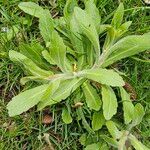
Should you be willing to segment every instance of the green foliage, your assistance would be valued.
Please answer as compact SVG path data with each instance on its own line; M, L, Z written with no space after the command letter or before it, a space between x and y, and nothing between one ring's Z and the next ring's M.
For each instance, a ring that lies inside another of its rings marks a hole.
M83 88L83 93L84 93L87 105L89 108L97 111L100 110L101 104L101 100L97 92L90 84L91 83L85 83L84 82L83 86L82 90Z
M150 49L149 34L139 35L131 35L123 37L131 24L131 22L126 22L122 24L123 20L124 8L123 4L121 3L115 13L110 25L101 24L101 19L100 14L93 0L85 1L85 8L84 10L79 7L76 2L68 0L64 10L64 16L59 19L53 19L48 10L43 8L36 4L31 2L23 2L19 4L19 8L25 12L38 18L39 20L39 27L43 42L36 44L23 44L19 46L19 52L13 50L9 51L9 55L10 59L22 65L25 69L26 76L21 79L22 84L26 84L26 82L35 81L34 87L19 94L13 98L11 102L8 103L7 108L10 116L16 116L28 110L37 104L39 110L41 110L47 106L57 105L57 103L66 102L67 99L67 105L63 105L62 110L62 119L66 124L70 124L74 118L78 117L78 120L82 120L83 126L90 135L92 137L86 145L86 141L88 138L84 137L85 141L81 138L86 150L91 149L95 149L99 150L103 147L107 149L112 146L121 149L125 149L125 143L129 140L135 149L145 148L131 133L131 129L140 123L145 113L142 105L140 104L133 105L129 95L123 88L125 84L123 77L113 69L105 68L110 66L115 62L143 51ZM119 113L124 116L125 128L114 122L118 105L119 107ZM77 107L74 115L71 114L73 108L71 108L72 104L76 105L80 100L84 105ZM122 99L122 107L117 103ZM102 129L105 124L108 130ZM120 93L116 91L120 88ZM92 138L96 136L96 140ZM42 44L46 46L41 46Z
M102 93L103 109L103 113L106 120L110 120L114 114L115 115L117 112L117 108L118 104L117 103L117 99L115 94L112 88L108 86L104 85L102 87Z

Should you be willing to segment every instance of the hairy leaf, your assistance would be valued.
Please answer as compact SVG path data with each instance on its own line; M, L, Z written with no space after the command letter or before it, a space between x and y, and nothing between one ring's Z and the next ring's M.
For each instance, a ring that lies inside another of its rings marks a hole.
M9 50L9 56L12 61L18 62L22 64L23 64L23 65L27 71L28 70L33 76L44 78L42 77L47 77L53 74L51 71L47 71L43 69L42 69L36 65L33 61L22 54L16 51L11 50L10 52Z
M97 93L97 91L89 84L91 83L86 82L85 84L84 82L82 89L84 93L86 100L87 106L91 109L93 109L97 111L100 109L101 105L101 101L100 97Z
M125 37L120 40L109 49L110 54L111 53L102 66L105 67L111 64L112 64L117 61L122 59L139 53L146 50L150 49L150 35L146 34L144 35L133 35Z
M68 71L67 70L66 65L67 61L66 60L66 46L65 46L63 41L61 37L60 37L56 31L55 31L53 32L52 33L52 37L50 51L50 57L51 57L53 62L55 62L60 69L64 72Z
M69 21L73 13L75 5L76 7L77 5L77 1L75 0L67 0L66 3L66 4L63 11L65 18L66 19Z
M92 129L95 131L99 130L100 129L101 129L105 122L105 119L102 112L96 112L96 110L93 114L92 121Z
M123 19L124 12L124 8L123 3L120 3L120 4L116 11L112 20L112 24L111 22L112 26L114 26L117 30L118 26L119 28L121 24Z
M44 60L43 60L42 56L42 52L44 49L40 44L36 42L32 42L31 44L26 44L22 43L19 47L20 52L24 55L30 59L40 67L45 68L46 68L47 70L48 66Z
M129 138L132 145L136 150L149 150L149 148L144 145L139 141L138 140L136 137L131 134L130 134Z
M133 106L132 102L130 98L130 96L121 86L120 88L121 96L123 105L124 117L125 124L129 124L131 121L133 117L134 111L134 104Z
M44 83L47 83L47 81L43 76L42 78L38 76L24 76L26 77L22 77L20 80L20 82L23 86L24 85L28 82L33 81Z
M54 30L54 24L51 16L49 10L44 10L43 13L39 19L39 26L40 32L47 46L49 46L49 42L50 42L52 37L52 33Z
M143 106L139 103L135 105L133 116L132 124L131 125L132 127L137 125L140 124L141 120L142 122L143 117L145 114L145 112Z
M97 33L99 31L100 23L101 19L98 8L96 6L93 0L89 0L85 2L85 11L89 14L92 19L97 30Z
M12 101L9 102L7 106L8 111L9 115L9 116L13 116L18 115L26 111L38 103L41 99L45 91L47 90L48 84L44 84L46 85L42 85L35 88L33 88L21 93L18 95L12 98Z
M117 99L115 94L111 87L102 85L102 93L103 109L103 113L106 120L110 120L114 114L115 115L117 112L117 108L118 104L117 103Z
M18 5L20 9L24 11L24 12L39 18L39 16L40 18L43 13L43 8L38 5L38 4L31 2L22 2Z
M99 41L98 34L91 18L86 12L86 11L83 10L77 7L75 7L74 12L75 17L84 35L86 35L93 45L94 46L97 58L98 58L98 57L100 54L100 50Z
M118 139L122 136L122 134L118 129L113 121L107 121L106 124L108 130L112 136L113 138Z
M102 84L104 84L112 86L123 86L125 84L121 76L116 72L112 70L104 69L90 69L88 70L84 70L80 72L79 71L79 76L82 76L89 79L93 80Z
M77 88L83 83L83 80L81 79L75 79L77 78L73 79L61 81L59 87L54 93L51 97L50 99L42 101L38 104L38 110L40 110L49 105L50 105L60 102L60 101L65 99L72 94L72 91L73 93L76 89Z
M56 64L51 57L50 53L46 50L45 49L42 53L43 56L46 61L53 65L57 65Z

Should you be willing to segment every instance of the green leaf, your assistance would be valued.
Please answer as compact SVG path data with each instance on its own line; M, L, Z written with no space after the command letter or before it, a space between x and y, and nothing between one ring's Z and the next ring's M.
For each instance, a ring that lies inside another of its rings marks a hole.
M7 107L9 115L10 116L15 116L20 114L26 111L36 105L41 99L45 91L47 90L48 84L43 85L39 86L38 87L27 90L12 98L12 100L8 103Z
M136 137L131 134L130 134L128 138L129 138L132 145L136 150L149 150L149 148L144 145L139 141L138 140Z
M111 47L113 44L115 40L116 36L116 30L112 27L110 27L107 32L107 34L103 48L103 51L108 51L109 47Z
M118 143L115 139L111 138L106 135L100 135L100 137L102 137L104 141L105 141L110 145L114 147L118 148Z
M118 73L113 70L103 69L90 69L88 70L84 70L80 72L79 71L79 76L83 76L84 77L100 83L103 84L109 85L112 86L123 86L125 84L122 78Z
M81 135L79 139L80 144L84 146L86 145L86 143L87 133L86 135L85 133Z
M72 118L70 114L70 113L67 108L63 108L62 113L62 118L64 123L69 124L72 122Z
M93 21L95 26L97 30L98 33L101 19L98 8L96 6L93 0L89 0L85 2L85 10L92 19L92 21Z
M122 132L120 132L113 121L107 121L106 124L107 128L109 132L112 136L112 137L116 139L120 139L121 135L122 137Z
M41 101L48 101L50 98L50 100L53 98L51 98L55 91L59 88L61 80L62 79L55 79L57 80L52 80L49 84L46 91L45 92L42 97Z
M24 66L26 70L27 70L34 76L43 78L48 77L53 74L51 71L47 71L43 69L42 69L36 65L33 61L22 54L16 51L11 50L10 52L9 50L9 56L12 61L18 62Z
M43 60L42 56L42 52L44 49L40 44L36 42L31 42L33 43L27 44L21 43L23 44L19 45L19 49L21 53L30 59L40 67L45 68L46 68L47 70L48 66L44 60Z
M38 4L31 2L22 2L18 5L20 9L24 11L24 12L39 18L39 16L40 18L42 13L43 15L43 8L38 5Z
M38 76L25 76L27 77L23 77L20 79L20 83L23 85L24 85L28 82L33 81L44 83L48 81L43 77L44 78L42 78Z
M111 87L102 85L102 93L103 109L103 113L106 120L110 120L114 114L115 115L117 112L117 108L118 104L117 103L117 99L115 94Z
M100 109L101 105L101 101L100 97L97 93L97 91L89 84L91 83L86 82L85 84L84 82L82 89L86 99L87 106L91 109L98 111Z
M120 40L109 49L110 54L102 66L105 67L111 64L112 64L117 61L122 59L139 53L146 50L150 49L150 35L146 34L144 35L133 35L125 37Z
M96 110L93 114L92 121L92 128L95 132L96 131L100 129L101 129L105 122L105 119L102 113L103 112L96 112Z
M46 61L53 65L57 65L56 64L51 57L50 53L46 50L45 49L42 53L43 56Z
M73 15L70 22L70 31L71 31L70 35L70 39L74 49L77 53L78 65L77 63L78 70L81 70L84 65L86 61L85 52L83 44L83 38L81 29L80 29L78 24L76 20L74 15Z
M86 13L87 12L77 7L75 7L74 12L75 18L77 21L84 35L86 35L89 40L90 40L93 45L95 49L95 51L97 58L97 60L100 54L100 50L99 39L98 34L95 27L91 17Z
M121 96L123 105L124 117L125 124L129 124L131 121L133 117L134 111L134 104L133 106L132 102L130 98L130 95L123 89L125 88L120 87Z
M43 13L42 13L40 18L39 19L39 26L40 32L47 46L48 46L50 41L51 41L52 35L53 30L54 32L54 25L53 20L50 14L49 10L44 10Z
M38 110L40 110L49 105L50 105L60 102L62 100L64 100L73 93L76 89L77 88L83 83L83 80L81 79L75 79L77 78L73 79L61 81L59 87L54 93L51 97L51 99L46 100L48 99L41 101L38 105Z
M124 23L119 27L118 31L119 29L121 32L121 34L125 33L125 32L129 30L127 29L131 26L132 22L133 21L128 21Z
M136 104L134 109L133 116L132 124L131 125L132 127L137 125L140 124L141 120L142 122L143 117L145 114L145 112L143 106L139 103L137 104Z
M83 150L100 150L100 148L98 144L94 143L94 144L89 145Z
M67 70L66 66L68 62L67 62L66 58L67 60L66 55L66 46L64 44L63 40L55 30L54 32L52 32L51 46L50 49L50 57L51 57L53 62L55 62L60 69L64 72L68 71Z
M67 0L66 3L66 4L63 11L65 18L66 19L69 21L73 13L75 5L76 7L77 5L77 1L75 0Z
M124 12L124 8L123 3L120 3L120 4L115 13L111 23L114 28L115 26L116 30L119 26L120 27L121 24L123 19Z

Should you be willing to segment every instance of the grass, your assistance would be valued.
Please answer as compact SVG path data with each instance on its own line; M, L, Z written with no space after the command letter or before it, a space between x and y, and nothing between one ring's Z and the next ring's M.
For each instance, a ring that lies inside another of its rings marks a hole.
M80 125L80 123L74 122L69 126L63 123L61 119L61 115L59 109L54 107L49 110L54 120L50 125L46 125L42 123L43 112L37 112L33 109L28 112L14 118L10 118L7 113L6 105L11 98L18 93L23 89L27 88L32 85L28 85L24 87L20 85L19 81L23 74L23 70L18 66L10 61L8 57L8 51L16 48L22 42L26 43L30 42L30 39L34 39L39 36L39 32L37 28L36 20L26 15L21 19L18 15L22 13L17 6L20 0L13 0L7 1L0 2L1 7L0 9L1 15L0 22L0 28L5 27L10 28L13 26L19 27L20 31L15 38L13 37L10 39L6 39L6 33L1 33L0 44L1 51L0 52L0 149L3 150L30 150L28 149L37 150L42 150L50 149L50 146L46 138L45 132L49 134L49 139L52 144L55 145L55 149L62 150L77 149L81 149L78 139L81 134L85 132ZM122 61L117 64L117 69L119 66L119 70L127 74L126 79L134 88L137 94L137 98L134 103L140 102L145 108L146 114L141 124L134 130L135 134L138 134L141 140L145 144L150 147L149 139L150 131L149 132L150 124L150 95L149 88L150 86L148 82L150 78L149 71L149 63L137 61L135 58L131 58ZM130 30L130 34L136 33L140 34L150 30L149 24L150 22L150 14L149 10L142 1L132 0L123 0L126 9L126 13L125 20L132 20L133 22L132 26ZM96 4L102 11L102 21L106 23L110 21L111 14L117 6L118 2L113 2L113 0L101 0ZM53 15L62 15L65 0L59 0L55 3L51 3L44 1L39 1L40 5L46 8L49 8ZM149 53L143 53L135 57L143 60L147 60ZM37 2L36 0L32 1Z

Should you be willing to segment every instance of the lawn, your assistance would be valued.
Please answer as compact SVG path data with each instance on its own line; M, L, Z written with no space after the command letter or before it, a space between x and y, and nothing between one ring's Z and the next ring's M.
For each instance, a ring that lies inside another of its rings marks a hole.
M20 80L28 74L22 65L9 59L11 49L18 53L22 47L23 48L24 44L33 44L34 48L41 49L34 43L39 43L43 46L44 41L40 33L38 22L37 18L27 14L17 6L23 1L17 0L12 0L8 1L4 1L0 1L0 30L1 28L0 37L0 150L51 150L55 149L62 150L80 150L91 144L105 141L104 139L99 142L99 135L107 133L107 127L104 125L101 131L96 131L94 135L89 132L91 124L90 119L93 113L88 107L83 105L83 102L78 104L80 89L76 90L66 101L62 101L56 105L48 106L38 112L36 106L21 114L10 117L7 109L7 105L13 97L17 95L21 92L41 84L34 81L27 82L26 84L20 84L27 81L26 80ZM111 65L109 68L114 70L122 76L127 85L124 89L129 93L130 93L132 102L135 105L140 103L144 108L145 113L141 123L136 125L131 132L135 137L150 149L150 94L149 90L150 86L150 69L149 64L150 52L147 50L139 54L126 58ZM123 22L132 21L132 23L129 29L124 36L137 34L141 35L147 32L150 32L150 7L141 0L122 0L125 8ZM119 1L107 0L94 0L101 16L101 24L110 24L114 14L119 4ZM56 0L46 1L31 0L44 8L49 10L53 18L58 19L63 16L63 12L66 2L65 0ZM122 105L119 100L118 113L114 116L113 120L119 129L125 129L122 112ZM104 145L96 150L107 149L117 149L112 146L114 141L110 141L106 140L111 146ZM65 109L63 114L62 109L65 105L70 110L73 120L71 120L69 114L65 119ZM96 88L97 92L101 93L97 86L102 86L92 81L92 87ZM77 2L80 8L84 9L84 4L82 0ZM72 55L72 51L70 48L68 56L70 60L73 60ZM54 69L57 73L61 67L64 68L61 66L53 68L53 66L49 69ZM102 39L101 44L103 44L105 34L101 34L99 39ZM114 90L118 98L119 96L117 88L115 86ZM40 62L37 62L40 67L47 68L47 62L44 67L43 67ZM76 64L73 64L73 71L76 71ZM80 114L77 120L76 108ZM136 150L145 150L143 146ZM19 110L19 106L16 106L15 110ZM92 150L96 149L93 144ZM85 143L85 136L87 136L87 140ZM45 47L49 46L49 42ZM24 98L28 100L28 96ZM83 119L81 123L80 117ZM86 150L90 150L90 148L86 148ZM82 112L80 109L83 106ZM77 107L74 103L79 105ZM68 44L66 39L66 45ZM132 146L130 149L134 149Z

